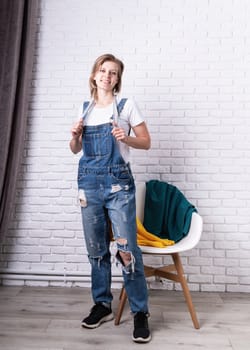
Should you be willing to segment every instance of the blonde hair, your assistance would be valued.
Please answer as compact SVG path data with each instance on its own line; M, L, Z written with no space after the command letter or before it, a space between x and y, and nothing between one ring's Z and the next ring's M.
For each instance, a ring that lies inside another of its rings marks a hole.
M121 82L122 74L124 69L124 65L123 62L111 54L104 54L97 58L92 68L91 74L89 80L90 92L91 96L95 99L97 99L97 88L96 83L94 79L94 77L96 73L103 64L104 62L109 61L116 63L118 67L118 81L113 90L113 93L119 93L121 89L121 85L122 81Z

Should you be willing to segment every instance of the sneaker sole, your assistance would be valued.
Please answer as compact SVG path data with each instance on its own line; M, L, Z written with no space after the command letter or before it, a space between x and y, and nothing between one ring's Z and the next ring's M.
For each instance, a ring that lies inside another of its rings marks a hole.
M94 324L88 324L84 322L81 323L81 326L85 328L92 329L99 327L102 323L113 320L114 318L114 317L113 313L110 314L104 317L96 323Z
M137 343L146 343L150 341L151 339L151 335L146 338L139 337L137 338L132 337L133 341Z

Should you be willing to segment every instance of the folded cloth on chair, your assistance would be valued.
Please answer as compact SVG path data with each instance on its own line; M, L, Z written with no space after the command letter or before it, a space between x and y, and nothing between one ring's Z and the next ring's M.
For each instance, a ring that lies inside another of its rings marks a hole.
M178 188L166 182L162 182L158 180L151 180L146 183L145 205L144 210L144 219L143 224L146 230L161 238L169 239L177 242L187 235L189 230L193 211L197 212L196 208L189 202Z
M175 242L171 240L166 239L162 239L155 235L149 232L144 228L142 223L141 222L138 217L136 217L137 229L137 244L140 246L149 246L162 248L168 246L173 245Z

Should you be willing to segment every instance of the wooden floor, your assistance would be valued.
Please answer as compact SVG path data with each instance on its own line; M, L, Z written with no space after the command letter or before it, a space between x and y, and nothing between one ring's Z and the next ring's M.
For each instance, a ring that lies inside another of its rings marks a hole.
M112 350L135 349L142 348L146 349L193 350L197 349L224 350L250 350L250 295L241 293L192 293L193 299L201 326L199 330L194 329L181 292L166 291L158 290L150 291L149 295L151 316L149 320L152 333L152 340L148 345L134 344L131 338L133 326L133 320L127 305L119 326L115 326L113 321L105 323L96 329L90 330L81 328L80 321L88 313L92 303L89 290L84 288L74 288L10 287L0 286L0 349L5 350L46 350L84 350L93 349ZM118 291L114 290L113 310L116 310L118 298Z

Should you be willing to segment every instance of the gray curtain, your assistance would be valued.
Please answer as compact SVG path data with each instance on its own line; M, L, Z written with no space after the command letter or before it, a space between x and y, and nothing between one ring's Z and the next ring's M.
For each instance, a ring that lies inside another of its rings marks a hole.
M35 38L39 0L0 0L0 194L1 198L0 207L0 239L7 231L12 212L15 199L16 186L19 168L22 158L27 121L29 90L31 83L31 77L33 62L35 42Z

